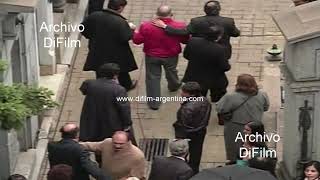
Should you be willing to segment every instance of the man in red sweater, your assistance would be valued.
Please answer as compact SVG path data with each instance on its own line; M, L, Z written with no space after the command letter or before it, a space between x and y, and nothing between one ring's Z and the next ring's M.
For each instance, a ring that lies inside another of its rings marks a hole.
M181 47L180 43L186 43L189 38L189 35L185 36L170 36L166 34L162 28L157 27L153 25L151 21L141 23L140 29L134 32L133 41L136 44L144 44L143 50L145 54L146 74L146 92L148 99L147 103L149 107L154 110L158 110L161 103L157 97L161 97L160 85L162 66L164 67L166 78L168 82L168 87L169 91L174 91L178 90L181 85L177 73L177 68L178 56L181 51ZM176 21L172 19L172 15L171 8L166 5L161 5L157 10L156 15L163 21L167 24L174 27L179 28L183 28L187 25L185 23Z

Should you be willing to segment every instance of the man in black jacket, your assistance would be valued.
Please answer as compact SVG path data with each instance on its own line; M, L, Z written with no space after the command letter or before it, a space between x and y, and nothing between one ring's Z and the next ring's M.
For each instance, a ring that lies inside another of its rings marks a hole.
M175 131L175 137L179 139L190 139L189 143L190 151L189 149L190 155L189 161L188 163L193 170L195 174L199 172L199 167L201 159L203 144L206 133L206 131L210 117L211 111L211 105L209 101L205 97L201 96L201 90L200 85L196 82L188 82L182 86L181 96L186 98L186 101L183 102L177 113L177 121L173 124Z
M190 167L186 162L186 158L188 154L189 150L188 140L184 139L177 139L170 142L169 146L170 152L172 156L168 157L155 157L152 163L151 171L150 173L149 180L189 180L193 173L192 169Z
M217 42L222 33L222 27L216 26L210 26L210 24L206 22L201 22L202 31L205 37L192 37L189 41L187 45L184 50L184 57L188 60L188 64L182 82L194 81L198 82L201 87L201 94L206 97L208 90L210 90L211 102L218 102L221 97L227 92L228 80L225 74L230 68L229 63L225 56L225 49L222 45Z
M136 63L131 49L128 42L133 36L133 32L125 18L120 14L124 9L127 3L127 0L109 0L108 4L108 8L101 11L97 11L93 13L86 17L82 23L84 27L82 34L84 36L90 41L89 46L89 50L88 54L83 70L86 71L96 71L97 78L99 78L97 71L100 66L106 63L115 63L119 65L121 71L119 75L119 83L128 90L133 89L136 85L138 81L132 81L129 72L137 69L138 68Z
M166 25L163 21L157 19L153 21L156 26L163 28L168 34L181 35L191 34L194 37L202 37L203 35L202 30L203 30L201 25L203 22L207 22L211 24L212 25L217 25L223 27L224 31L222 38L218 42L223 45L226 49L226 59L230 59L232 54L232 47L230 43L230 37L237 37L241 34L240 33L239 29L235 26L235 23L233 18L219 16L221 8L219 1L213 0L209 0L211 1L206 2L204 6L204 12L207 14L204 16L192 18L188 26L184 29L176 29Z
M71 123L67 123L60 129L62 140L58 142L48 144L48 156L51 169L55 165L61 164L65 164L71 166L73 171L73 180L89 180L89 174L97 179L106 180L110 180L112 179L103 174L102 170L100 170L96 164L90 160L90 155L88 151L84 150L82 146L78 142L78 128L76 124Z

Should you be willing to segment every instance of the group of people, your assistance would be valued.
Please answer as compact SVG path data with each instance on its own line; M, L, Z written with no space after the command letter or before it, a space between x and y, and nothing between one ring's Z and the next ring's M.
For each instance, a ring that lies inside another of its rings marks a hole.
M88 180L90 175L97 179L106 180L147 179L145 172L146 162L143 152L138 148L132 125L130 101L119 100L119 97L128 97L127 91L135 88L138 80L132 80L129 73L138 68L133 54L129 44L130 39L134 44L144 44L146 75L146 95L154 99L146 103L151 110L159 110L161 103L155 98L161 96L160 85L162 67L164 67L169 91L176 91L181 88L181 96L186 98L177 111L177 118L173 125L176 140L170 142L169 148L171 153L171 157L157 157L153 160L149 180L169 180L173 179L186 180L198 173L202 154L203 145L212 109L210 101L216 104L216 110L218 114L224 121L224 133L227 164L239 164L266 170L274 174L274 163L257 157L239 157L241 147L245 147L249 150L254 147L268 148L265 142L235 142L238 133L252 135L265 133L262 121L263 113L269 109L269 100L267 94L259 89L254 77L249 74L242 74L238 76L234 92L227 94L228 79L224 73L232 68L229 63L232 53L230 38L239 36L240 32L232 18L219 16L221 8L219 1L211 0L205 3L204 8L205 16L193 18L188 25L173 19L171 7L162 4L156 11L157 18L141 24L139 29L127 21L121 14L127 4L127 0L90 0L89 5L89 14L82 23L85 28L82 33L89 41L88 46L89 50L84 71L96 71L96 79L84 81L79 89L85 97L80 118L80 129L76 124L67 123L60 130L62 137L62 141L49 143L48 148L50 167L48 180L59 180L57 172L66 175L71 171L72 179L77 180ZM182 82L178 78L177 69L178 57L182 50L181 43L186 44L182 55L189 61ZM314 169L306 168L305 173L316 169L319 177L318 165L313 164ZM89 151L94 152L97 164L91 160ZM203 97L201 101L191 101L189 97ZM104 3L108 3L106 10L101 7ZM205 98L210 90L210 100ZM67 176L61 176L61 179L68 180ZM226 114L231 115L227 119Z

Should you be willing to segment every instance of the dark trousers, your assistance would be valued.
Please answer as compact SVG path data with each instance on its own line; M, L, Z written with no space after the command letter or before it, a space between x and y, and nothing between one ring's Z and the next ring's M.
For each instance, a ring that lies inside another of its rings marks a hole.
M180 138L178 139L185 138L190 139L189 144L189 159L188 163L189 165L193 170L194 174L196 174L199 172L199 168L201 160L203 145L206 133L206 129L204 129L197 132L190 133L186 134L186 137L182 137L176 134L176 138Z
M209 88L204 86L201 86L201 92L202 96L206 97L209 90L210 90L210 92L211 102L218 102L227 92L226 88L222 89L213 88Z
M131 88L132 84L132 82L129 72L120 72L118 78L119 84L122 86L127 90L129 90ZM96 78L100 78L99 74L98 74L96 70Z

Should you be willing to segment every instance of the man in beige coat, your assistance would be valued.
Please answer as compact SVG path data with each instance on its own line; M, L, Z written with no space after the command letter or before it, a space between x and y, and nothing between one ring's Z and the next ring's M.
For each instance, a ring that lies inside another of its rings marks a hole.
M130 177L136 177L142 180L146 180L145 169L145 160L143 152L137 147L131 144L128 138L128 134L123 131L118 131L110 138L106 138L105 140L98 142L85 142L81 143L87 150L99 153L101 153L102 159L102 169L110 174L114 180L124 180Z

